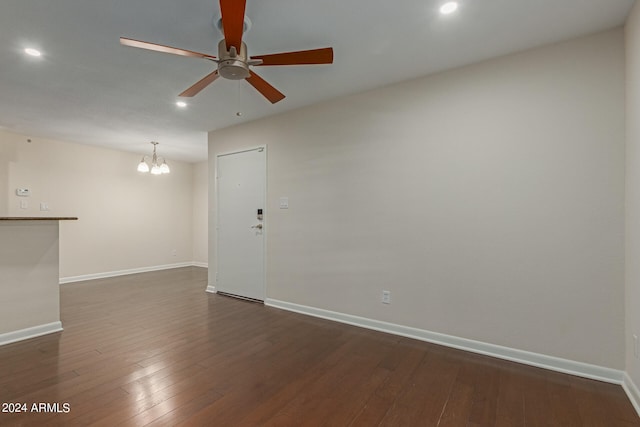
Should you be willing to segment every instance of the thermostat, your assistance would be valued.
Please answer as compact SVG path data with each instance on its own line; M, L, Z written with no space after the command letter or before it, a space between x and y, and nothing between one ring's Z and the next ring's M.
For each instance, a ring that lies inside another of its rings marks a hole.
M17 196L26 197L30 196L30 190L25 188L20 188L16 189L16 194Z

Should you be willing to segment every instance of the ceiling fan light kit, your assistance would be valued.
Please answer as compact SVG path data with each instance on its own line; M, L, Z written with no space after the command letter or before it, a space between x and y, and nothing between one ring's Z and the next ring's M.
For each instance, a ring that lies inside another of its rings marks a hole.
M232 80L242 80L248 78L251 74L249 69L249 65L259 65L262 61L259 60L253 61L247 59L247 51L246 44L242 41L239 53L233 45L228 52L226 49L226 44L225 40L220 40L218 47L219 56L218 65L218 73L221 77Z
M180 97L193 97L220 77L231 80L245 80L273 104L285 98L283 94L248 67L256 66L301 65L326 64L333 64L333 51L331 47L318 49L280 53L250 57L246 45L242 40L243 32L251 26L251 22L245 15L246 0L220 0L221 19L218 25L225 37L218 43L218 57L203 53L121 37L120 43L127 46L184 56L198 57L217 63L217 69L181 93Z

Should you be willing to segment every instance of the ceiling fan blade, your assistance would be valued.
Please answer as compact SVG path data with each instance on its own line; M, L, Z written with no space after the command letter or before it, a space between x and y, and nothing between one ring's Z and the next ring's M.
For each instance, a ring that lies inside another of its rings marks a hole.
M210 55L193 51L186 50L173 47L141 41L122 37L120 37L120 42L122 45L145 49L155 51L183 56L196 57L208 59L215 59L215 56Z
M216 70L209 74L193 85L189 88L182 92L179 96L182 97L193 97L213 82L219 77L218 71Z
M282 65L324 64L329 64L333 63L333 50L330 46L329 48L290 52L257 56L252 56L251 59L259 59L263 61L261 66Z
M244 23L246 0L220 0L220 7L222 18L222 23L227 49L228 51L233 45L239 53L241 49L242 38L244 27Z
M280 92L259 76L252 71L250 76L245 79L257 90L266 98L273 104L278 102L285 98L285 95Z

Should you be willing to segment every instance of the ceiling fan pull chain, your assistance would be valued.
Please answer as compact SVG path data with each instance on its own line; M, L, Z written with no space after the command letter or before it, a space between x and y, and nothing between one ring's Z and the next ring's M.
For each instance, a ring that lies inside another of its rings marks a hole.
M241 83L239 80L237 83L237 100L236 98L237 105L237 109L236 116L240 117L243 115L241 107Z

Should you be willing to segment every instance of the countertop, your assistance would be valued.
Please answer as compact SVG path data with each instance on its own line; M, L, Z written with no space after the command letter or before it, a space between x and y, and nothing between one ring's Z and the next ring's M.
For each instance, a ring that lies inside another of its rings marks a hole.
M78 220L78 218L76 217L0 217L0 221L41 221L62 220Z

